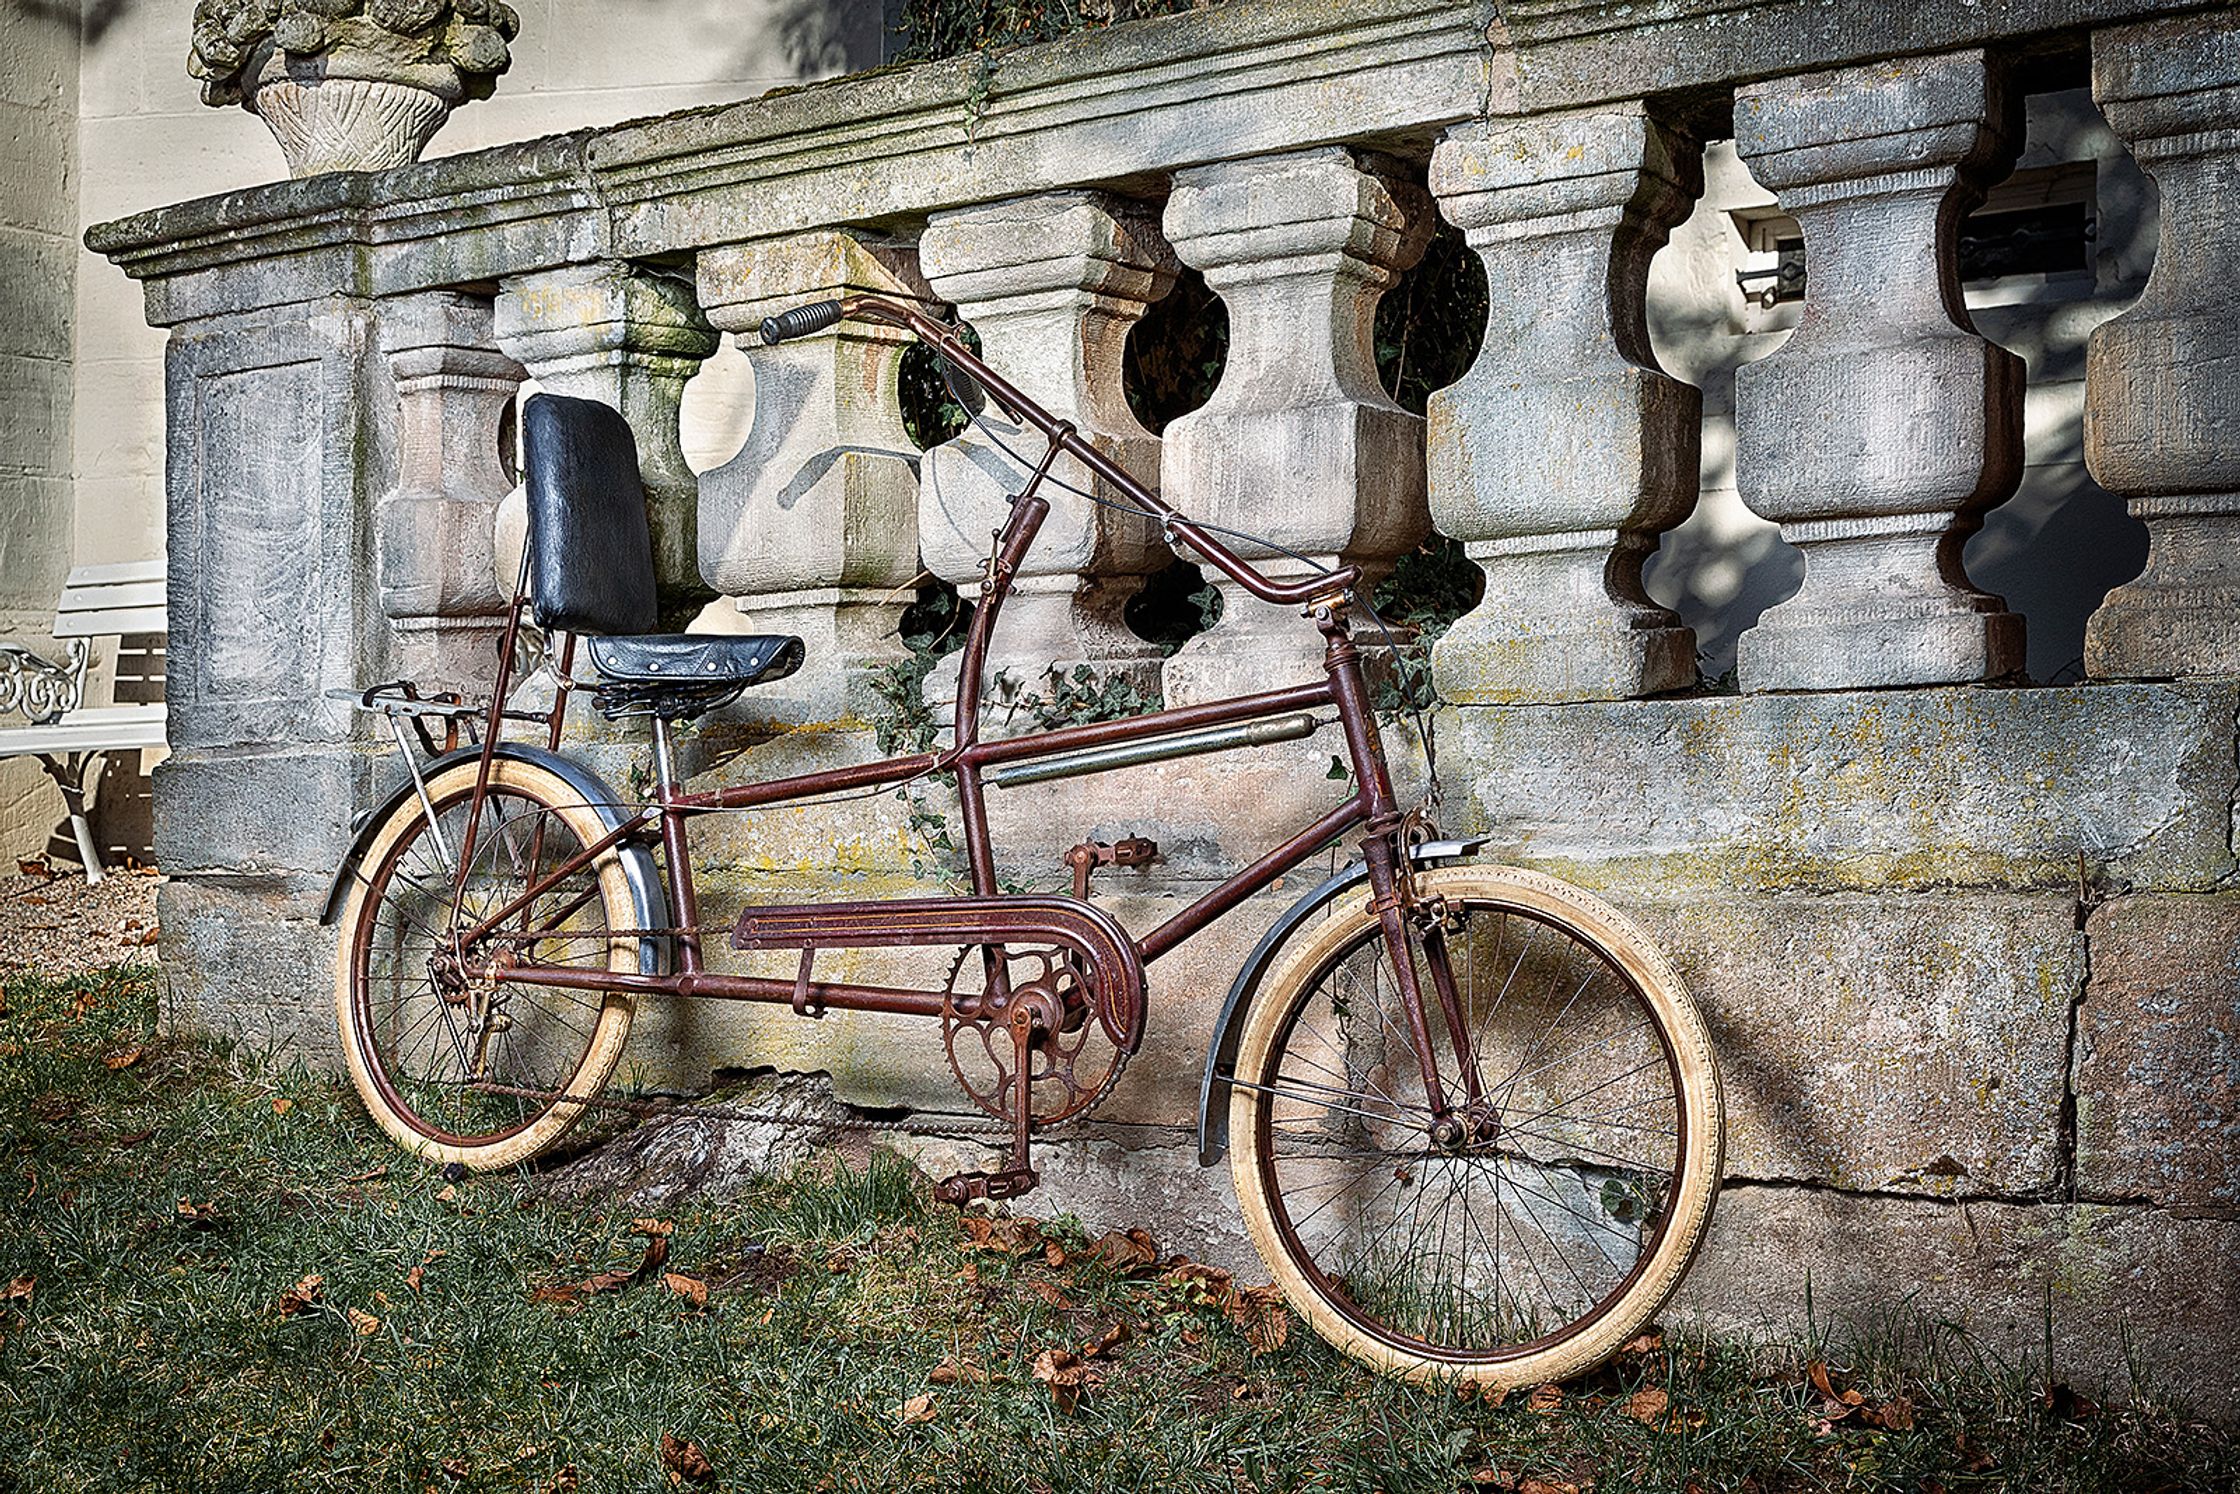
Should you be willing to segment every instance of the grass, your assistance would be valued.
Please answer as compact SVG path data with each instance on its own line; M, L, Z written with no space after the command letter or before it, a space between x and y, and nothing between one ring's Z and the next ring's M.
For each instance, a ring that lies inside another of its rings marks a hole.
M119 969L10 986L0 1028L0 1490L193 1489L602 1490L1412 1490L2231 1489L2240 1473L2233 1442L2162 1407L2095 1411L2022 1369L1985 1364L1949 1333L1920 1326L1786 1352L1675 1339L1646 1345L1582 1384L1496 1403L1375 1379L1297 1330L1267 1349L1284 1319L1212 1276L1100 1257L1075 1224L1005 1225L976 1241L901 1162L823 1163L656 1222L542 1203L519 1176L447 1184L401 1158L330 1081L157 1036L152 975ZM1816 1353L1861 1404L1834 1424L1804 1362Z

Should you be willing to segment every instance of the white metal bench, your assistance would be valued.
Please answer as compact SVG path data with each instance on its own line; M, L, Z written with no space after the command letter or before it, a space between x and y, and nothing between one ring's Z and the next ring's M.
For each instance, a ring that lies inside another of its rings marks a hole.
M108 752L165 746L167 708L160 702L90 707L83 705L95 639L167 633L165 565L162 561L80 567L71 572L59 600L53 635L68 650L61 663L17 645L0 642L0 714L21 714L30 724L0 730L0 757L36 756L62 792L88 882L102 881L103 868L85 808L88 771Z

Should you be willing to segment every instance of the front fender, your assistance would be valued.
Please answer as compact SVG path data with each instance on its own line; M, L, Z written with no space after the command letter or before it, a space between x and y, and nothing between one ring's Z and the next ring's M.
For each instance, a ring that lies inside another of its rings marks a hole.
M629 818L613 790L585 765L546 749L519 743L499 743L493 756L529 764L553 773L575 790L610 831ZM409 776L361 821L351 845L336 872L320 918L322 926L335 923L353 886L361 880L358 870L378 831L397 811L415 800L415 787ZM638 928L664 927L669 921L660 873L648 847L626 839L615 850L631 891ZM669 939L649 936L640 939L640 972L647 975L664 974L670 969ZM427 760L422 766L423 775L430 778L458 764L479 759L480 747L466 747Z
M1357 863L1326 880L1294 903L1261 938L1239 971L1216 1018L1201 1086L1198 1121L1200 1166L1214 1166L1228 1150L1228 1102L1246 1011L1282 946L1310 919L1330 906L1338 897L1367 882L1367 866ZM1480 839L1424 842L1411 848L1410 859L1418 865L1452 860L1475 853L1486 841Z

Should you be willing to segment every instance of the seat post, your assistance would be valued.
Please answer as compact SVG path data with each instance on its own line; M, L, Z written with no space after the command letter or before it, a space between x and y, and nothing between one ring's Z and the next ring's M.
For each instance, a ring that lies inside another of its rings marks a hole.
M674 771L669 720L657 712L652 715L653 746L658 794L659 799L665 802L674 796Z

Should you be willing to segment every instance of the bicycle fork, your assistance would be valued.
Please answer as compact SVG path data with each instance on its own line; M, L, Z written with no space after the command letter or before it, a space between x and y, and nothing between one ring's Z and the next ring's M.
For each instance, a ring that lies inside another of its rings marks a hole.
M1313 603L1308 612L1326 639L1326 663L1367 821L1361 846L1374 910L1384 937L1413 1052L1419 1064L1430 1121L1427 1134L1434 1145L1452 1149L1480 1139L1490 1126L1477 1064L1446 946L1440 910L1414 902L1411 873L1402 856L1401 839L1406 818L1397 806L1358 652L1342 617L1342 598ZM1458 1108L1441 1075L1423 989L1426 972L1446 1028L1462 1093ZM1419 971L1409 925L1421 922L1424 971Z

